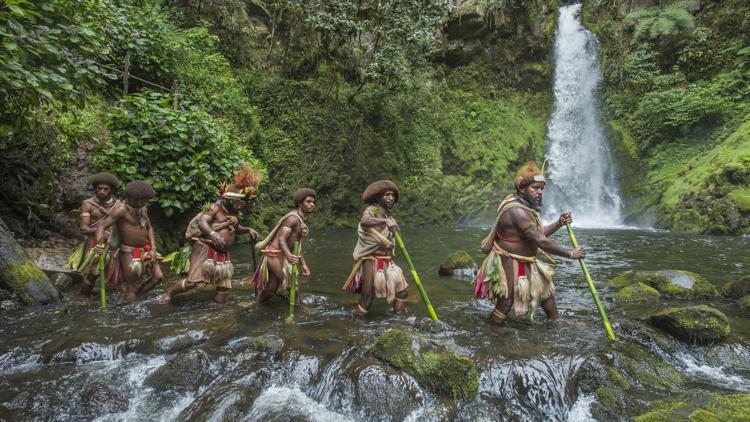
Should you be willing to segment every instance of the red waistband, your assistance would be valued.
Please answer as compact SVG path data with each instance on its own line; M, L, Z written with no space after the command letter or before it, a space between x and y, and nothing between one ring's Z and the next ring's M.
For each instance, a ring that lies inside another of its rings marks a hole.
M224 252L216 250L209 246L208 255L208 260L214 260L216 263L231 262L230 256L229 252Z
M513 239L507 238L503 236L498 232L496 232L496 237L499 239L509 243L516 243L521 241L523 239Z

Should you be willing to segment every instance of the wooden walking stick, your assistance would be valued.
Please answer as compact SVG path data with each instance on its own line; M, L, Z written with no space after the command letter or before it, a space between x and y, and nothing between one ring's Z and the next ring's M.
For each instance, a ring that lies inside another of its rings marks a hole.
M101 309L106 312L106 303L105 268L105 263L106 258L109 248L108 244L104 251L99 258L99 267L100 289L100 297Z
M591 276L583 259L582 258L578 260L582 269L585 279L601 317L603 325L608 335L611 340L616 340L616 337L605 312L598 295ZM574 248L578 248L578 243L569 223L565 225Z
M293 317L295 310L296 290L298 274L298 264L292 264L291 273L291 287L289 295L289 318ZM294 255L299 256L300 242L296 241L294 244Z
M395 237L396 241L406 260L410 270L412 276L418 289L422 299L426 306L429 314L433 321L437 321L438 318L432 305L422 284L414 266L406 249L403 241L398 231L395 231Z

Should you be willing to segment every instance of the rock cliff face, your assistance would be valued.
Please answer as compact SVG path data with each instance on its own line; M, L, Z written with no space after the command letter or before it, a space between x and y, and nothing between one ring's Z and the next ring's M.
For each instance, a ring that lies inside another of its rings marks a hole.
M519 1L499 2L476 0L460 1L447 21L443 33L444 46L441 60L451 68L473 64L485 67L496 85L521 89L525 91L535 90L542 91L550 89L552 65L549 59L549 52L554 39L554 31L557 1L539 1L523 2Z

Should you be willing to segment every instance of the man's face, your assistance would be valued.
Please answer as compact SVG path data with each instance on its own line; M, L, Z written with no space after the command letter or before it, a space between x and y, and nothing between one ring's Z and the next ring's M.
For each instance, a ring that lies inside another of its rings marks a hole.
M523 197L527 201L536 209L540 209L542 205L542 201L543 191L545 186L545 182L535 182L528 186L522 191Z
M237 199L232 199L228 200L229 204L229 207L227 207L232 213L237 214L247 205L247 202L243 200Z
M100 184L96 186L95 191L96 198L100 201L105 201L109 200L112 194L112 189L109 185L105 184Z
M394 205L396 201L396 195L394 191L390 190L384 192L381 197L379 202L381 206L387 210L391 209Z
M302 211L307 214L310 214L314 212L316 207L316 201L315 197L311 196L307 196L303 201L300 207L301 207Z
M127 201L128 205L133 208L138 209L142 208L143 207L149 202L150 198L146 198L132 199L128 198Z

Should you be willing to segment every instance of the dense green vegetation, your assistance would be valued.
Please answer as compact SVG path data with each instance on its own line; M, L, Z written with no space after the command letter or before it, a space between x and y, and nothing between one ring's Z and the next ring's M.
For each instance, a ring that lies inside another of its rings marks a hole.
M124 182L144 177L159 191L151 213L170 217L172 232L204 202L214 199L217 183L230 177L241 161L250 162L266 173L261 193L250 214L255 224L268 224L287 208L292 191L305 184L319 191L320 211L315 224L353 225L361 207L361 192L372 179L393 178L403 188L398 213L411 224L445 224L468 219L493 208L496 198L508 187L515 166L528 159L540 157L550 100L545 59L554 11L546 2L507 5L501 2L465 2L458 11L449 0L413 1L280 0L203 2L186 0L77 0L32 2L5 0L0 24L9 36L0 52L2 67L1 151L3 156L2 214L19 233L38 236L56 220L55 213L68 213L58 179L74 166L82 177L96 170L113 170ZM447 41L465 38L446 30L462 28L461 13L481 23L479 32L467 36L478 43L491 30L482 20L499 10L511 17L516 33L490 54L465 54L465 66L444 65ZM497 67L497 60L507 49L519 55L530 48L529 64L518 68ZM122 73L127 55L129 79L125 97ZM541 21L544 31L534 36Z
M628 206L631 216L654 220L661 226L696 232L735 234L750 232L750 125L750 6L742 1L701 2L693 1L669 2L651 2L635 11L630 3L595 1L585 2L585 23L596 31L604 47L602 53L604 81L603 104L623 156L622 163L635 162L626 190L631 197Z

